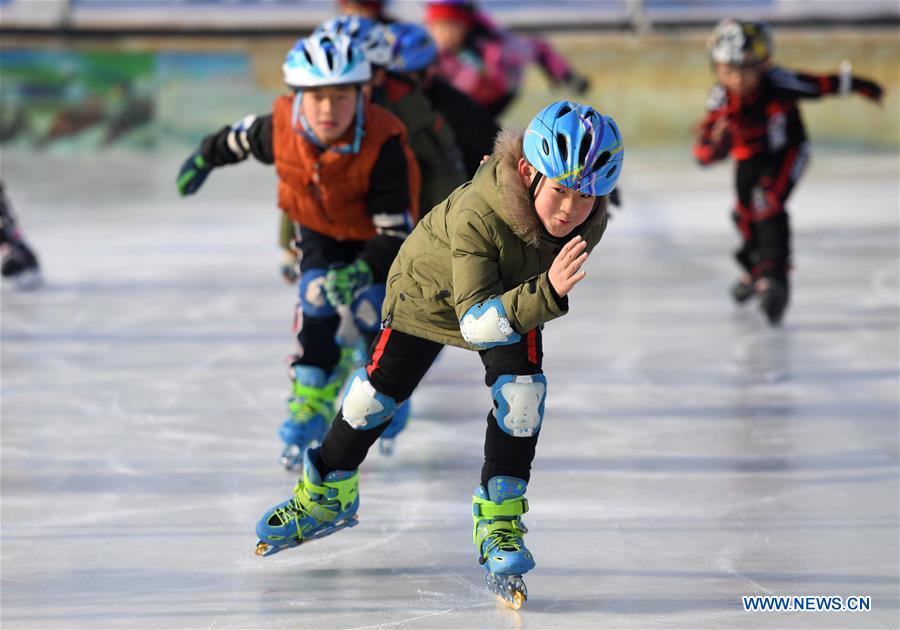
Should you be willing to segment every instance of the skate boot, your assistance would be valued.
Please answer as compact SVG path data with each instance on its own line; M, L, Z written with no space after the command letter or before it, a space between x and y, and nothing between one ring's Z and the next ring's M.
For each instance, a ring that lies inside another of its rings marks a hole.
M731 286L730 293L735 303L742 304L751 299L755 294L755 288L752 279L748 276L742 276Z
M2 267L0 271L3 277L12 279L18 289L27 290L38 288L42 282L38 261L32 250L21 239L5 245L2 258Z
M296 470L300 465L304 452L311 444L322 442L335 412L335 404L343 379L336 373L330 379L320 367L303 365L294 365L293 395L288 402L290 416L279 429L278 434L285 444L280 461L289 470Z
M397 435L405 429L410 416L410 400L408 399L399 405L387 427L381 435L379 442L379 451L381 455L389 457L393 455L395 448L395 443Z
M527 485L525 481L512 477L498 476L490 479L486 486L476 487L473 499L473 519L474 525L473 538L479 562L487 569L486 580L489 590L504 604L514 609L519 609L527 599L527 590L521 575L535 567L535 561L523 541L523 535L528 531L520 517L528 510L528 503L524 496Z
M341 529L357 525L358 495L358 471L333 471L322 479L315 465L319 448L305 451L303 462L303 475L294 488L293 497L271 508L264 513L256 525L256 532L259 539L255 553L260 556L268 556L315 539L327 536Z
M786 310L789 299L789 288L786 281L773 278L762 278L756 282L756 289L759 295L761 309L765 314L771 326L775 326L780 323Z

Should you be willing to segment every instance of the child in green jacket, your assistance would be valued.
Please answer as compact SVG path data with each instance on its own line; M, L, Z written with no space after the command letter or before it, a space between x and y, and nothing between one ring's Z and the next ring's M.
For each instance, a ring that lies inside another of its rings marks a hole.
M474 541L479 562L486 567L489 588L508 605L518 609L527 597L522 575L536 565L522 538L526 530L520 517L529 509L525 494L544 411L547 381L542 372L541 327L568 311L568 293L586 275L581 267L603 234L607 221L607 198L622 171L623 145L616 123L588 106L562 100L545 108L531 122L524 136L506 130L499 136L493 154L471 181L457 189L418 224L401 248L388 273L382 325L367 365L352 375L343 402L321 447L305 453L303 474L291 498L266 511L257 524L258 554L267 555L355 524L358 505L358 468L399 405L410 396L444 344L479 351L494 402L487 416L484 466L473 499Z

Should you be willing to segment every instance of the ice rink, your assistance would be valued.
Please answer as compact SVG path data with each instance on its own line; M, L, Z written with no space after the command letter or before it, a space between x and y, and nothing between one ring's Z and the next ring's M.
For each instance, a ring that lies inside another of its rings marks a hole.
M109 153L87 158L3 154L2 177L24 228L45 264L46 287L32 294L2 288L2 628L101 628L897 628L898 617L898 156L837 153L814 147L811 167L792 200L795 258L793 302L782 329L769 329L755 306L737 309L725 292L733 279L730 168L696 169L686 153L628 154L622 186L624 202L571 298L571 312L545 330L545 368L549 381L547 411L529 490L528 538L538 567L526 577L530 599L522 612L507 610L487 595L471 541L470 500L481 467L484 418L490 401L477 356L461 351L446 352L413 398L413 420L389 460L374 451L362 468L360 526L264 560L254 555L254 523L265 508L288 497L296 476L279 468L276 429L283 417L294 293L278 276L274 173L252 164L215 171L195 199L178 199L173 181L182 158ZM869 595L870 612L744 612L741 595Z

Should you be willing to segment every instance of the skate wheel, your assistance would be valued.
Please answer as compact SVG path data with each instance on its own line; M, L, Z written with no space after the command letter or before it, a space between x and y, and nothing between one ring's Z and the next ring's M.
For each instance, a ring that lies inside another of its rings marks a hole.
M526 601L525 595L519 591L514 591L512 594L511 599L500 595L496 595L497 600L506 606L514 610L520 610Z
M254 553L258 556L264 556L269 549L270 548L268 544L264 542L260 541L257 545Z

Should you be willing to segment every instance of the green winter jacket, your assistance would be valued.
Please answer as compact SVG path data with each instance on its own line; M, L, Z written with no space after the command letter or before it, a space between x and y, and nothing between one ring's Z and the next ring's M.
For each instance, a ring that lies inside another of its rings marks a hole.
M549 282L548 270L563 244L578 233L584 238L590 251L599 242L607 224L606 198L588 219L564 239L556 239L545 231L533 208L529 194L517 175L516 166L522 154L522 133L504 131L498 136L493 155L477 171L473 180L459 187L420 222L403 244L389 271L383 315L391 328L440 343L475 350L479 349L464 340L460 330L460 320L469 308L494 296L500 297L511 327L521 335L568 311L568 299L557 297Z

